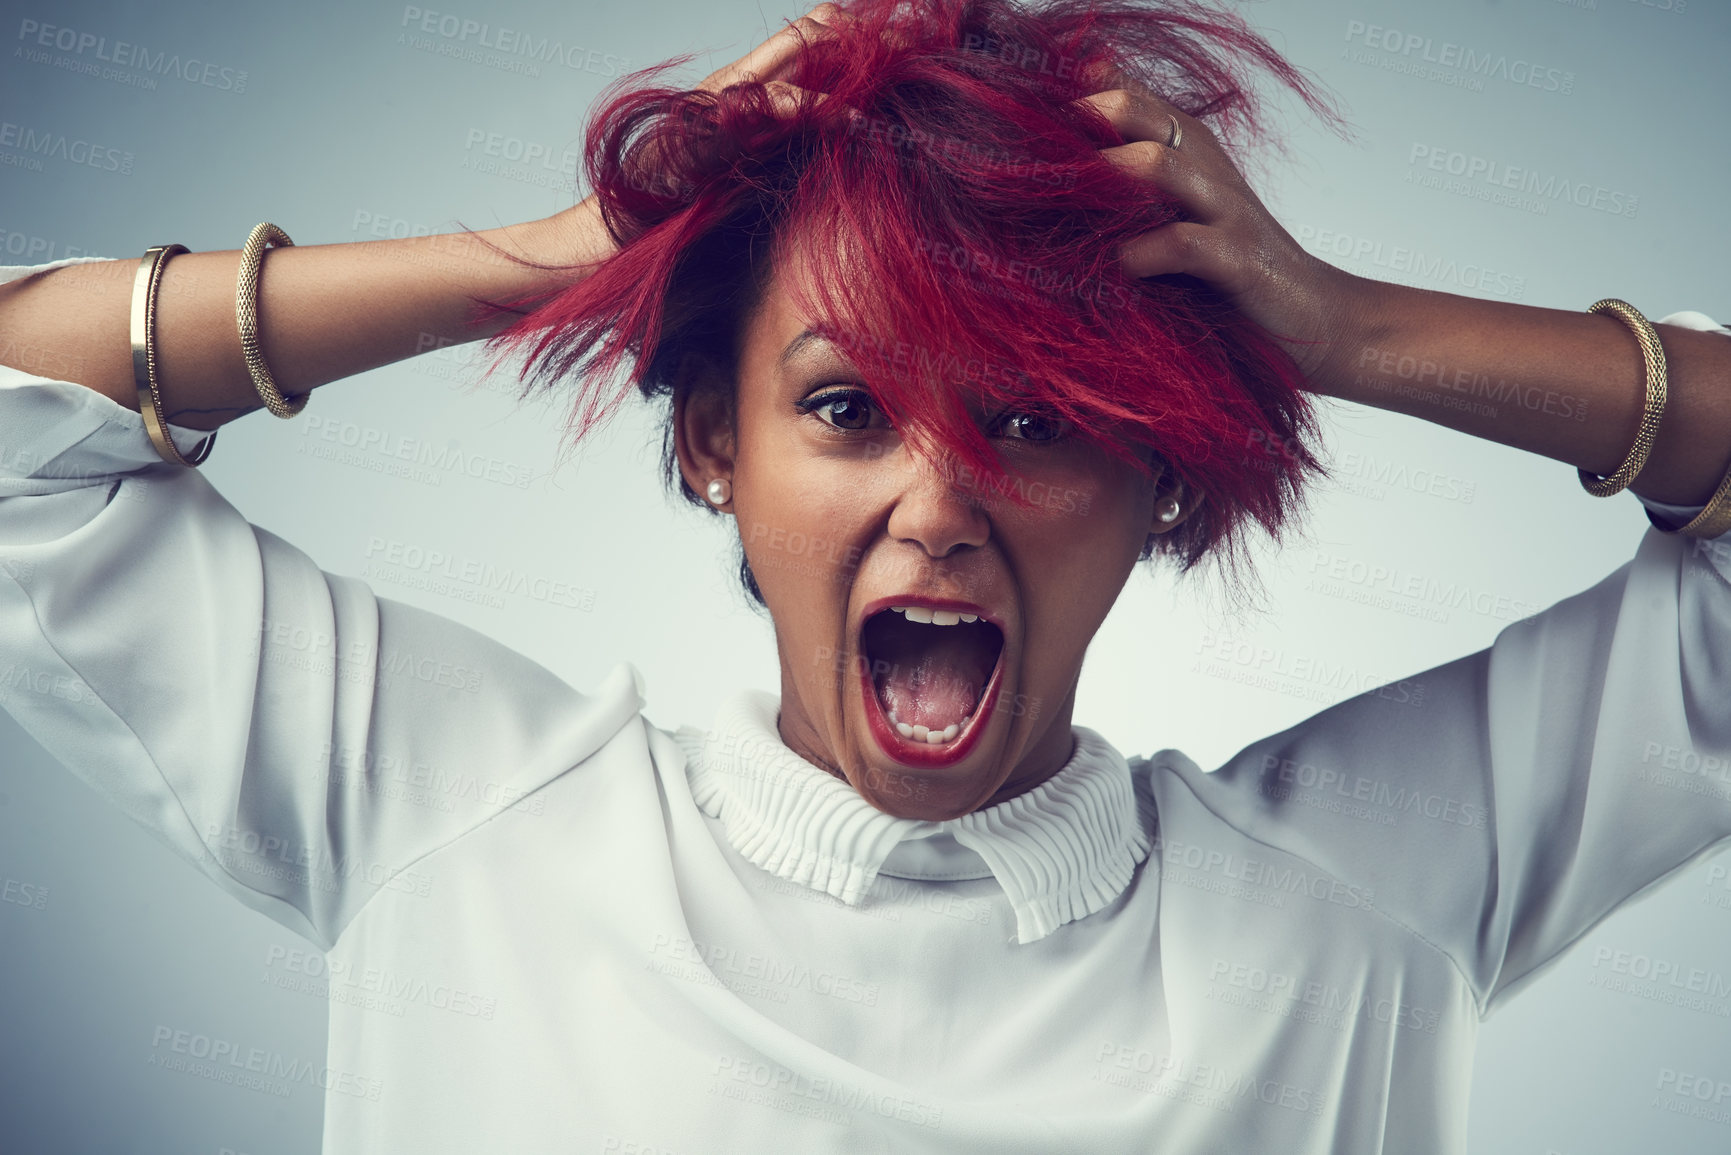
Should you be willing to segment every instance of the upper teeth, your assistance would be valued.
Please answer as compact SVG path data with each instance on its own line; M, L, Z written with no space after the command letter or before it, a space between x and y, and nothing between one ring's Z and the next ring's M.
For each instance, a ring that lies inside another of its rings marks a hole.
M978 621L978 615L918 606L891 606L892 611L903 615L911 622L944 626L952 626L963 622L970 623Z

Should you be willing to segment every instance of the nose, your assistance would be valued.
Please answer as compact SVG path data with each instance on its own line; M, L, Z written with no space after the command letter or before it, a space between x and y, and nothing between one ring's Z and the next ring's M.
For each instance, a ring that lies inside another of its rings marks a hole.
M897 496L886 528L892 538L917 545L932 558L945 558L964 546L980 547L990 538L990 523L982 504L965 486L958 484L953 455L936 446L922 453L906 442L895 452L906 479Z

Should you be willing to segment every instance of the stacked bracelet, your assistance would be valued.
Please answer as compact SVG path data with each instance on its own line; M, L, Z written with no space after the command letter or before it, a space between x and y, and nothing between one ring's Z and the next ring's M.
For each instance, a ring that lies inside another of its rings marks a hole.
M280 418L292 417L303 411L309 394L303 394L296 398L286 398L279 390L264 358L259 337L257 301L264 252L269 245L290 246L293 242L283 230L268 222L262 222L253 229L242 250L236 293L236 318L244 359L255 386L268 411Z
M1645 394L1642 417L1635 440L1622 463L1613 474L1602 478L1585 470L1578 470L1584 488L1597 496L1612 496L1631 484L1644 466L1652 450L1666 403L1668 384L1665 355L1655 328L1640 312L1621 300L1607 298L1597 302L1587 310L1592 313L1611 313L1624 322L1634 334L1642 350L1644 366ZM1728 469L1715 491L1700 512L1686 524L1666 531L1704 538L1714 538L1731 531L1731 469Z
M1622 463L1610 476L1601 477L1583 469L1577 470L1583 487L1594 496L1607 497L1617 494L1633 482L1646 463L1655 442L1667 399L1667 374L1663 348L1651 323L1636 309L1621 300L1607 298L1596 302L1588 308L1589 313L1612 313L1632 330L1641 348L1644 365L1645 396L1642 415L1635 439Z
M1690 536L1702 538L1715 538L1731 531L1731 469L1728 469L1715 491L1699 514L1690 521L1674 531Z
M191 457L182 454L174 444L161 402L156 379L155 339L157 293L168 258L189 251L184 245L172 244L147 248L136 273L130 320L130 338L134 379L139 398L139 408L148 435L163 461L179 465L196 467L207 458L216 438L215 430L201 440Z
M189 251L184 245L174 244L149 248L142 258L135 277L130 322L130 338L134 379L145 429L160 456L167 462L194 467L206 460L217 436L214 430L201 440L191 457L181 453L174 444L159 393L156 371L155 340L157 297L165 266L172 256ZM278 389L263 356L258 331L257 299L264 250L271 245L292 245L292 240L279 228L267 222L254 227L242 251L236 294L236 318L244 359L260 397L275 417L293 417L305 407L307 395L287 399Z

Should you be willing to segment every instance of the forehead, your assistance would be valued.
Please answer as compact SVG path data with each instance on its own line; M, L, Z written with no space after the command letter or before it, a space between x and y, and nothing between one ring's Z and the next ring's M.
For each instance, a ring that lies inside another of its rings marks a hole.
M765 255L766 263L751 306L740 318L739 349L743 361L748 356L755 361L779 360L792 342L803 332L814 327L818 312L809 298L816 274L809 244L785 226ZM807 353L830 343L809 338L800 344Z
M869 357L853 355L863 351L850 345L842 325L825 324L823 303L813 291L816 275L808 258L794 246L788 246L771 262L752 308L742 315L738 340L739 387L743 395L765 390L777 382L810 376L814 372L870 373Z
M903 434L960 449L985 415L1013 406L1058 407L1015 347L963 325L933 327L930 313L909 317L899 311L916 307L892 285L881 295L873 292L874 283L859 252L862 239L788 229L770 246L751 307L741 314L736 349L736 399L745 408L786 391L849 381L864 386ZM938 288L948 301L931 303L940 315L952 318L970 316L968 293Z
M755 362L760 368L767 362L779 362L785 354L795 355L802 350L807 352L827 342L800 335L810 332L811 320L800 304L792 282L807 275L803 266L790 266L789 262L777 260L770 268L753 307L742 317L740 340L741 359Z

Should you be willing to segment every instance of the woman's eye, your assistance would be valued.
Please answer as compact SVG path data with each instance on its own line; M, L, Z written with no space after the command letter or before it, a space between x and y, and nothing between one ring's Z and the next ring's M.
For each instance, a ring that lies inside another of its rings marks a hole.
M800 408L809 413L814 413L829 426L846 431L865 430L873 425L877 410L869 395L859 390L837 390L817 395L800 402Z
M1030 413L1014 412L1005 415L998 423L998 432L1000 436L1037 442L1053 440L1062 436L1069 424L1063 419Z

